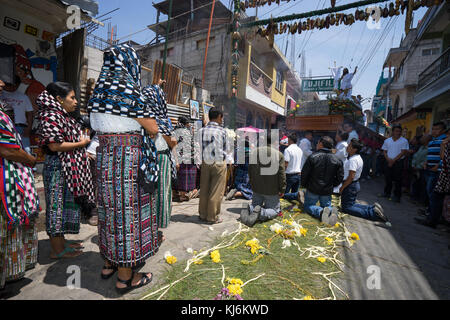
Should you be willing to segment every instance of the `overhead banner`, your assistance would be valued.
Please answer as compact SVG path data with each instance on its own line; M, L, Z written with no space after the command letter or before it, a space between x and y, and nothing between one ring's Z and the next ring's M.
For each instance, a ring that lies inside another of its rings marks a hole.
M302 79L302 91L305 92L326 92L333 91L334 89L334 79L332 78L327 78L325 79Z

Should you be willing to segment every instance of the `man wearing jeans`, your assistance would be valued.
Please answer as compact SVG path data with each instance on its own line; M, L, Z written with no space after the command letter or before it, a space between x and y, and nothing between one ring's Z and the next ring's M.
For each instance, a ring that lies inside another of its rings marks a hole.
M426 189L429 200L429 206L427 210L427 214L429 214L431 205L433 206L432 200L433 190L435 187L439 177L439 175L442 170L442 163L440 155L441 146L442 142L446 139L446 125L442 122L438 122L433 125L432 130L432 135L433 139L429 142L425 172Z
M339 192L341 195L341 205L342 211L350 215L359 217L375 221L379 221L388 222L388 220L385 216L381 205L377 203L374 205L364 205L356 203L357 194L360 192L360 185L359 180L363 170L363 160L360 155L361 149L363 148L363 144L358 139L352 139L347 148L349 159L344 162L344 182Z
M392 200L398 203L400 203L402 184L402 175L405 156L409 149L409 141L402 137L402 127L399 125L394 125L392 129L392 138L386 139L382 147L386 161L385 174L385 184L384 193L379 196L390 199L393 185L394 183L394 196Z
M335 156L331 151L333 145L333 141L330 137L326 136L321 138L317 146L317 152L312 155L307 159L302 171L301 181L301 185L307 189L305 196L304 207L305 211L312 216L320 220L324 223L330 225L334 225L337 220L337 208L331 206L331 196L333 192L333 188L337 186L343 181L344 173L342 161ZM319 200L320 207L316 205Z
M284 199L289 200L297 200L298 191L300 186L303 151L297 145L297 137L295 133L289 134L288 141L289 145L284 154L284 158L286 165L286 182L287 186L285 192Z
M276 218L281 211L280 198L283 194L286 187L285 162L283 154L271 147L271 137L269 133L267 140L268 145L254 150L249 159L257 159L256 164L250 163L249 168L249 174L250 182L253 192L252 203L248 205L248 210L242 210L241 215L241 222L251 227L258 221L262 222Z

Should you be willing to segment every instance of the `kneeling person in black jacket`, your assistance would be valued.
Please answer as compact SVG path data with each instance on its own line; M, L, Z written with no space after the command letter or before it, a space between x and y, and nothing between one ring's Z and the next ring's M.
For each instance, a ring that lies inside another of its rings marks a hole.
M301 178L301 185L307 189L305 196L304 207L307 213L316 218L329 225L335 225L337 221L337 215L338 211L336 207L331 207L331 196L333 192L333 188L339 186L342 181L344 176L343 163L337 156L332 153L333 143L332 138L326 136L321 138L317 146L317 152L308 157L303 168ZM316 205L319 200L320 206Z

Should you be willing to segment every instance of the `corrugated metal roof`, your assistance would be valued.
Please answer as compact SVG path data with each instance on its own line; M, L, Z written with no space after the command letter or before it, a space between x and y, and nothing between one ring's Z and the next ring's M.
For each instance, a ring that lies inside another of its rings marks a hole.
M98 15L98 13L99 5L97 1L91 0L58 0L65 5L69 6L70 5L76 5L85 13L92 17L94 17Z

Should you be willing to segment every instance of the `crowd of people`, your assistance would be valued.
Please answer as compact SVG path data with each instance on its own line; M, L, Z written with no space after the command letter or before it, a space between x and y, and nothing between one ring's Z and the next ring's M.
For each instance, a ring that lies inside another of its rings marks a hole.
M335 137L323 136L315 140L312 132L305 132L300 140L295 132L276 141L266 132L253 141L239 134L230 138L230 132L223 127L223 112L216 108L209 110L209 122L194 135L189 118L179 117L175 128L168 116L163 79L154 85L142 86L140 60L134 49L127 45L119 45L105 51L103 67L87 106L89 119L79 119L74 114L78 105L72 85L62 82L50 83L36 100L35 118L39 144L45 152L43 178L45 193L45 211L46 231L50 241L52 259L73 258L83 254L83 241L67 240L66 236L80 233L81 216L86 215L94 219L90 222L98 226L98 246L105 265L99 272L102 279L108 279L117 273L116 290L121 294L148 284L153 280L153 274L138 272L148 259L157 253L165 237L162 232L170 223L173 200L183 202L199 197L199 223L213 224L222 223L221 206L224 196L228 201L240 196L250 201L246 209L241 212L240 221L250 227L278 216L281 211L280 199L301 202L306 213L329 225L337 223L339 209L347 214L375 221L389 222L380 203L362 205L356 202L362 180L384 173L386 180L383 196L390 199L393 185L393 200L400 202L404 172L410 172L413 195L420 195L426 185L428 207L426 219L418 222L435 227L442 215L444 198L449 191L448 163L449 135L442 123L434 124L432 137L416 137L409 147L400 127L394 127L392 137L382 143L364 134L358 134L351 123L346 123L336 133ZM0 182L1 188L0 225L0 288L10 281L19 279L38 262L36 220L41 208L36 188L33 169L37 159L30 154L22 136L28 136L17 124L30 125L28 102L19 112L9 104L14 101L0 100ZM340 200L340 205L332 205L332 196ZM6 85L0 79L0 93Z

